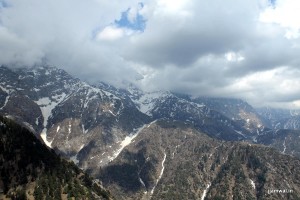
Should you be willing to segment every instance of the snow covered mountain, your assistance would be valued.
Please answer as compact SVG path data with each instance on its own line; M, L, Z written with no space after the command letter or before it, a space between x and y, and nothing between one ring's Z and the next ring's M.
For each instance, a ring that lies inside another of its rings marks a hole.
M94 86L74 78L64 71L53 67L46 67L22 68L12 70L2 66L0 70L0 112L5 115L9 115L18 121L24 123L42 137L45 143L67 157L71 158L80 166L85 169L91 169L104 165L113 159L121 147L122 142L128 137L134 135L143 125L159 119L177 120L192 124L196 129L216 138L226 140L255 140L256 136L262 134L267 127L271 127L271 121L262 117L247 103L239 99L221 98L207 98L201 97L193 98L188 95L178 94L166 91L145 92L130 83L124 83L124 88L119 88L103 83ZM283 122L279 128L297 128L298 122L291 118ZM297 115L291 116L297 119Z
M121 142L129 135L144 124L150 122L149 117L138 110L130 100L120 98L105 90L90 85L72 77L62 70L52 67L45 67L25 68L12 70L5 67L0 67L0 85L1 89L0 98L0 112L2 115L9 116L17 121L26 125L30 128L38 135L40 134L46 144L67 157L73 159L78 165L84 169L94 169L105 164L110 161L121 146Z
M241 167L246 178L239 190L246 192L247 186L255 187L255 191L248 192L251 197L260 196L264 190L264 182L256 168L251 168L253 163L246 159L263 160L260 170L264 170L269 166L280 169L282 164L267 163L266 159L271 159L269 154L258 154L265 149L252 144L231 142L234 141L244 141L264 144L277 148L281 153L271 153L277 156L288 154L299 156L300 152L296 145L299 138L299 131L272 130L273 121L256 112L247 102L237 99L193 97L188 95L178 94L168 91L145 92L130 83L125 83L121 89L101 82L94 86L73 77L64 71L56 68L47 66L28 68L12 69L2 66L0 70L0 114L13 119L29 128L51 148L62 155L72 160L80 167L92 175L101 179L118 197L122 196L147 199L167 198L166 193L173 197L180 193L170 194L166 191L188 191L191 199L203 199L207 196L214 198L221 194L215 192L214 188L219 187L224 178L223 167L233 173L243 173L235 170ZM186 177L195 177L189 184L202 186L197 189L190 186L184 189ZM240 192L233 192L233 188L223 187L232 192L224 196L236 195ZM252 148L251 144L256 147L252 150L256 157L250 156L247 149ZM293 186L297 184L293 178L289 177L288 183ZM285 159L279 156L282 162L295 161L290 158ZM179 184L183 180L182 188L174 187L174 183ZM239 179L235 176L230 178L238 183ZM123 191L128 189L131 194L124 194ZM243 158L242 162L238 164L234 162ZM240 149L245 153L236 155ZM189 169L186 173L179 172L184 169ZM264 174L273 176L272 172ZM166 187L162 186L161 182L165 183ZM242 168L248 165L252 165L247 168Z
M256 129L264 127L256 127L255 131L248 129L241 123L240 119L231 119L223 113L216 109L212 105L201 102L197 99L192 99L187 95L178 94L167 91L144 92L131 84L128 85L126 90L114 88L101 83L100 86L104 87L112 93L127 99L131 99L139 110L150 117L152 121L163 118L167 119L184 121L188 123L192 123L197 129L202 131L213 137L226 140L244 140L251 139L251 137L257 133ZM224 102L218 102L219 106L224 104ZM252 125L252 120L247 122Z

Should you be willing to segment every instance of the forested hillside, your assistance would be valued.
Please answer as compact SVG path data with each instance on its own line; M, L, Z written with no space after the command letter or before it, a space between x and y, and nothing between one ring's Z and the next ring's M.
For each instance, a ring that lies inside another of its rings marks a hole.
M19 200L28 199L45 200L72 199L112 199L110 193L104 189L102 187L98 182L94 181L86 174L76 166L73 162L69 162L56 155L54 151L49 149L29 131L25 128L17 124L11 120L0 116L0 199L6 199L6 198Z

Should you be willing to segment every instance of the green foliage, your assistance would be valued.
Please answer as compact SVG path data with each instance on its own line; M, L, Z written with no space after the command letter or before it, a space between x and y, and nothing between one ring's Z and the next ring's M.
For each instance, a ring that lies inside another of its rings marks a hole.
M35 200L42 200L43 198L43 191L41 187L37 186L36 186L34 190L34 194Z
M27 200L26 194L26 190L23 188L19 188L14 192L10 192L7 196L13 200Z
M6 163L1 165L0 166L0 173L4 188L4 193L12 199L16 199L21 200L26 199L26 190L24 188L33 181L35 182L35 186L33 195L36 200L59 200L63 190L69 197L73 197L76 199L85 199L86 196L91 196L92 191L98 195L108 199L110 195L109 193L105 193L105 189L94 188L92 180L77 167L73 162L69 162L60 158L54 151L49 151L49 149L30 132L25 128L15 123L11 120L4 118L0 116L0 163ZM21 189L13 189L15 188L23 188Z

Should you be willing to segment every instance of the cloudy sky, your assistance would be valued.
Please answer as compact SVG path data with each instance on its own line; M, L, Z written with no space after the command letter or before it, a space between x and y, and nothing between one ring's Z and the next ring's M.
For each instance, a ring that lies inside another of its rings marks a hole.
M255 106L300 106L300 2L296 0L210 0L125 0L42 0L0 0L0 64L19 66L29 66L37 64L46 63L62 68L73 75L89 82L100 80L119 85L122 80L134 81L145 89L151 90L164 89L196 95L232 97L243 98Z

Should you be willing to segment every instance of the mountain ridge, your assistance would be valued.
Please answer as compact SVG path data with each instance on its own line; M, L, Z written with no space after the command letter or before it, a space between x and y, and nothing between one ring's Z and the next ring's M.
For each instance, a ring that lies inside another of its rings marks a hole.
M295 163L300 156L298 147L300 130L283 130L287 126L274 127L272 121L243 100L230 98L219 98L197 97L165 91L145 92L130 83L125 83L124 87L118 88L102 82L92 85L74 78L65 72L54 67L23 68L12 70L0 66L0 114L10 117L33 130L38 138L59 154L72 161L83 170L91 175L100 179L119 198L165 198L169 195L173 197L185 197L178 194L179 190L189 198L231 198L231 194L237 197L241 190L256 199L261 199L268 188L264 188L261 179L255 191L247 192L246 188L255 186L261 174L251 167L247 160L263 159L259 163L260 171L271 177L276 175L268 167L267 160L272 158L271 154L285 162L284 156L291 155L295 157L286 159ZM169 177L180 176L189 187L182 186L188 193L174 186L174 181L179 182ZM259 154L259 150L269 152L268 148L257 145L262 144L275 148L281 152L275 151L269 155L265 154ZM229 181L221 170L231 172L230 185L224 185L219 180ZM234 191L233 186L240 181L235 173L242 174L244 178L241 186L236 185L239 191ZM218 185L230 192L224 196L214 189ZM278 168L279 172L286 173L281 164L272 163L273 168ZM189 169L188 182L181 170ZM287 174L291 185L295 185L296 181ZM182 161L182 165L174 161L176 156ZM166 183L169 193L160 183ZM298 188L294 187L295 195L298 196ZM286 187L276 179L277 185ZM201 153L202 157L197 156L194 151ZM230 160L224 159L233 154ZM187 137L189 142L185 144L186 139L183 135ZM170 172L170 166L176 166ZM204 176L204 171L211 174ZM276 194L277 199L283 197ZM248 154L251 148L252 156ZM169 172L168 178L164 177ZM289 198L294 197L291 193ZM129 193L123 191L128 189Z
M105 186L111 190L119 199L205 199L233 199L237 198L244 199L290 199L299 198L299 183L295 177L282 168L286 167L294 173L299 170L299 159L281 154L272 148L247 143L219 141L195 130L191 125L176 121L168 121L162 120L145 127L130 145L128 145L116 159L100 170L99 177ZM293 190L293 194L268 194L268 189L281 188ZM283 178L289 183L282 183ZM230 180L234 181L230 185ZM278 175L282 173L285 175Z

